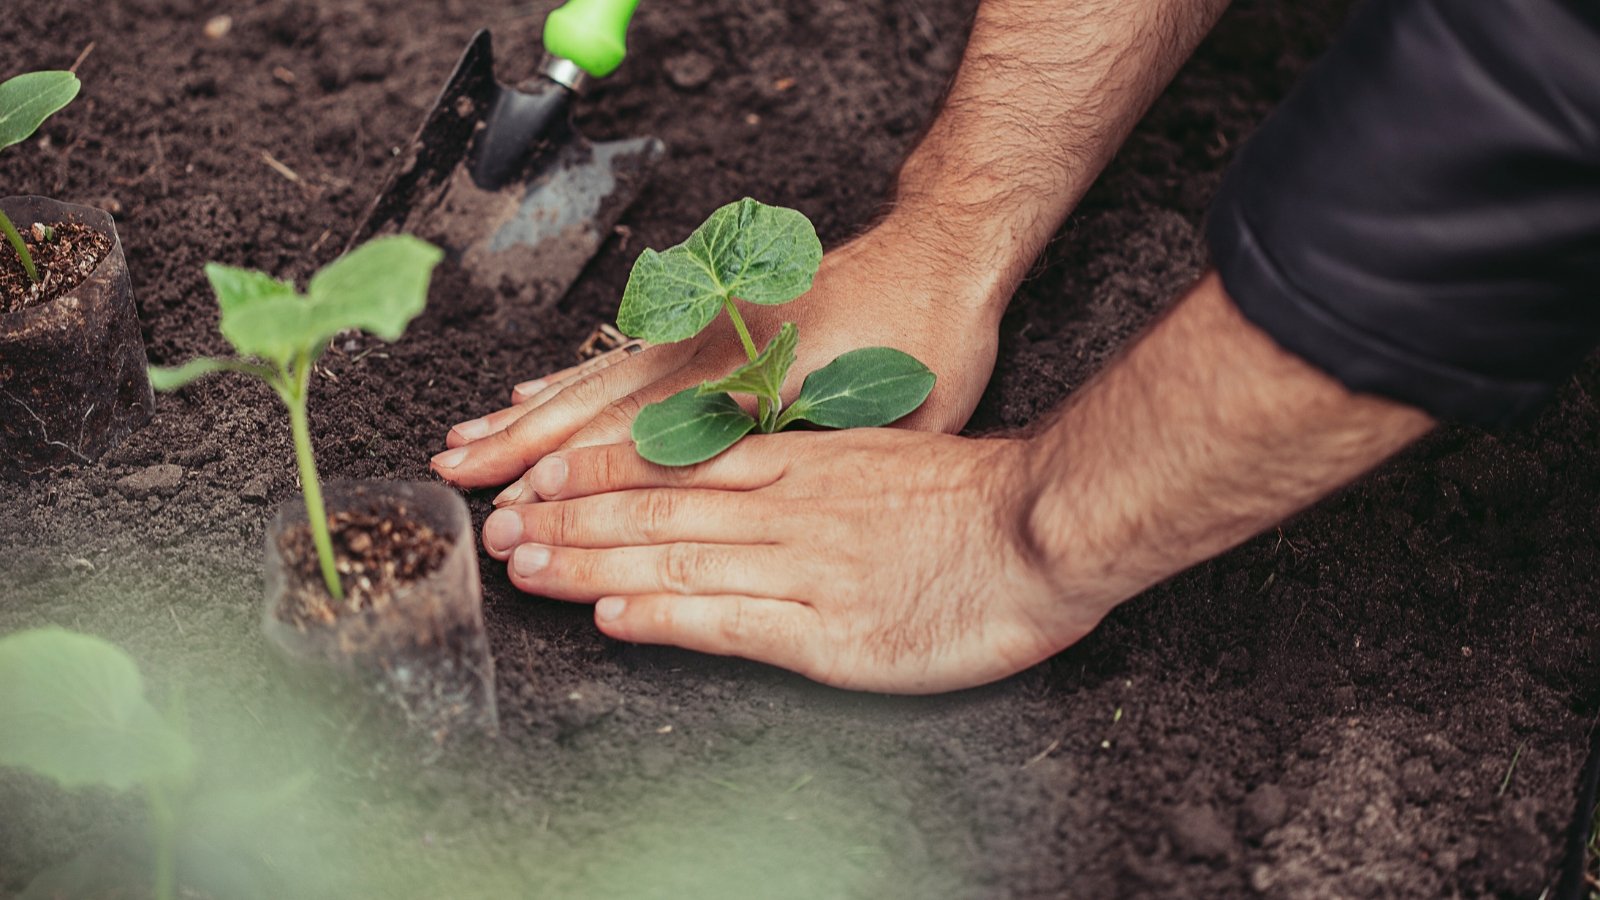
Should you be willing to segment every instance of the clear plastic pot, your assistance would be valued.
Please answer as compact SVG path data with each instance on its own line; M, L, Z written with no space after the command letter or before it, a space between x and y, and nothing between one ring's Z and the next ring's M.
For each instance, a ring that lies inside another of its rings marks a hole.
M93 462L149 418L154 399L146 374L147 360L125 260L112 217L103 210L57 202L37 195L0 198L0 207L21 231L35 224L80 223L109 237L112 245L89 276L77 286L41 304L0 316L0 472L25 476L64 462Z
M344 511L387 513L398 507L448 541L449 547L438 567L417 580L396 586L386 607L344 613L326 624L295 624L286 617L296 591L313 589L327 596L319 577L306 584L305 567L283 557L283 536L307 523L305 504L299 497L281 504L266 537L266 594L262 617L262 631L283 659L319 678L328 675L352 682L397 706L411 726L441 741L462 731L496 732L497 724L493 666L482 615L482 596L473 531L465 502L457 493L441 485L415 482L337 481L323 485L328 516Z

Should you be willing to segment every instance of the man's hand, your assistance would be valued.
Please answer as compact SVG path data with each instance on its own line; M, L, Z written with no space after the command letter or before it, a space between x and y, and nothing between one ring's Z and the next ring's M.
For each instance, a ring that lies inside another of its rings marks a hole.
M779 307L745 305L742 311L757 343L764 344L784 321L796 321L800 331L799 356L782 393L788 401L798 394L803 377L846 351L869 345L893 346L927 362L939 379L927 403L900 423L900 427L937 432L957 432L972 414L993 369L997 344L998 306L971 280L929 280L926 249L888 223L825 257L812 290L797 302ZM746 359L727 319L720 319L698 337L633 353L625 349L545 383L518 385L511 406L483 418L459 424L447 436L448 450L433 461L441 476L468 488L502 484L522 476L536 461L555 450L629 441L632 421L643 406L730 372ZM532 497L520 481L496 500L502 504Z
M896 346L931 366L939 379L927 403L899 426L954 433L968 418L992 369L999 316L1029 267L1142 114L1227 4L1225 0L986 0L980 6L962 63L940 113L898 174L895 202L884 222L863 237L826 257L815 290L791 305L748 312L753 337L764 343L784 320L798 321L801 351L786 388L791 398L805 375L846 351L872 345ZM744 361L728 322L721 320L696 339L635 354L622 351L604 361L517 387L509 408L454 426L432 466L443 478L468 488L505 484L558 448L625 440L633 417L642 406L728 372ZM516 484L501 497L503 503L527 497L526 485Z
M595 602L598 627L615 637L765 660L833 685L885 691L926 692L973 686L1016 672L1082 638L1112 607L1188 566L1228 549L1349 481L1432 427L1426 414L1389 400L1357 395L1285 351L1241 316L1214 275L1203 278L1173 310L1068 403L1054 424L1029 440L981 440L883 430L756 437L702 466L669 470L644 462L629 445L563 451L539 462L529 479L541 500L495 511L484 524L484 543L523 591L569 600Z
M952 690L999 679L1043 659L1087 633L1108 609L1062 596L1023 533L1028 505L1023 441L971 439L881 429L752 437L706 465L674 470L644 462L628 444L563 451L541 462L532 476L546 500L497 510L484 525L484 542L491 555L507 561L511 579L522 591L572 601L595 602L598 627L615 638L764 660L838 687L906 693Z

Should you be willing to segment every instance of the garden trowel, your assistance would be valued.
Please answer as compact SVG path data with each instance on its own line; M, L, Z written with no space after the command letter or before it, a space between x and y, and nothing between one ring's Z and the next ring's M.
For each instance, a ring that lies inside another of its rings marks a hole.
M489 31L478 32L352 240L351 246L379 234L407 232L440 245L474 283L496 294L502 311L529 313L549 307L562 297L612 230L664 154L664 145L654 137L593 143L575 131L569 108L588 80L608 75L623 61L627 25L639 0L571 0L548 15L542 36L546 53L538 75L514 89L496 80Z

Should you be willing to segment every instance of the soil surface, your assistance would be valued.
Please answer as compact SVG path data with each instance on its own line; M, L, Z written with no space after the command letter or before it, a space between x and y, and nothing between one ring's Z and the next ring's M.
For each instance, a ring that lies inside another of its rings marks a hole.
M367 609L381 610L391 605L396 588L425 578L439 567L449 550L452 542L415 518L403 503L374 503L374 508L337 510L329 514L329 531L344 601L334 603L325 585L310 525L288 528L279 538L279 552L289 564L294 580L290 590L290 605L278 611L281 619L302 628L325 626L341 616Z
M442 752L417 752L357 718L307 715L300 695L285 689L258 633L263 535L273 504L296 493L286 416L267 389L223 376L160 399L154 420L100 462L0 490L0 632L49 622L109 636L137 657L159 696L183 686L195 733L230 732L202 749L236 775L321 767L307 810L355 817L337 836L358 846L317 856L364 864L362 887L328 896L1263 897L1538 897L1551 880L1600 692L1600 611L1589 586L1600 563L1600 469L1594 457L1600 371L1591 361L1533 425L1499 435L1449 426L1318 508L1125 604L1085 641L1031 670L985 689L919 700L839 693L755 664L614 643L596 634L588 609L520 595L493 561L481 557L503 737ZM527 75L548 1L276 0L230 6L192 0L42 4L0 21L7 71L67 66L84 51L82 97L6 158L8 186L116 211L153 363L225 351L200 266L210 259L303 280L341 245L475 28L493 26L508 81ZM641 6L627 63L586 101L579 124L600 139L654 133L671 148L662 171L559 308L518 328L493 321L494 300L446 280L403 341L339 343L324 359L311 410L320 464L327 477L424 479L450 425L501 406L513 383L571 363L577 346L614 313L631 261L643 246L671 246L719 205L746 195L802 209L834 245L869 222L957 62L975 0L714 0ZM1232 152L1332 38L1349 5L1240 0L1140 126L1020 291L1003 325L1000 363L971 430L1026 427L1081 385L1204 265L1198 224ZM66 801L47 783L15 774L0 780L0 896L94 845L98 828L137 821L138 803L91 791ZM470 498L476 525L490 509L488 491Z
M111 238L80 223L40 224L32 228L18 228L39 277L38 281L31 280L18 254L6 242L0 250L0 315L12 313L45 303L73 289L91 275L111 246Z

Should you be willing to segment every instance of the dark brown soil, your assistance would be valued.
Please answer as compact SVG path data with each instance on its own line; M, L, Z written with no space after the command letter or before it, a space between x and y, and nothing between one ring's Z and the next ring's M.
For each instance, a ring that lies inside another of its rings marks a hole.
M345 596L343 602L335 602L325 586L310 526L306 525L286 530L279 539L279 551L289 563L293 578L287 604L277 611L281 619L300 628L327 626L339 617L368 609L382 610L391 605L396 588L425 578L440 566L452 543L416 519L405 505L379 500L384 508L365 510L342 510L329 514L330 532L340 583Z
M18 228L39 276L37 283L30 279L20 257L8 242L0 241L0 315L12 313L45 303L73 289L91 274L111 247L110 237L80 223L61 223L46 225L41 223L29 228Z
M1599 368L1591 361L1533 425L1503 435L1446 427L1369 478L1276 530L1146 593L1059 657L994 687L913 700L838 693L760 666L608 641L595 632L587 609L519 595L492 560L482 560L503 738L418 766L343 718L326 721L319 756L342 760L317 799L360 814L358 859L405 881L402 890L355 889L344 896L1250 897L1538 897L1550 881L1588 734L1600 709L1600 607L1591 588L1600 565ZM224 351L200 265L212 259L303 279L341 244L474 28L492 25L499 47L533 46L550 1L418 4L409 0L273 0L231 7L232 31L212 41L200 29L222 8L197 0L40 4L0 22L10 72L68 64L90 43L83 97L8 156L7 175L55 197L122 209L119 220L153 363ZM328 477L421 479L451 424L500 406L513 383L564 365L597 324L610 319L635 254L676 242L718 205L745 195L803 209L833 245L868 223L957 61L975 0L643 3L626 65L588 100L579 123L597 138L657 133L671 148L662 172L562 305L533 330L494 326L494 302L446 279L406 338L392 347L352 341L327 354L312 406L320 462ZM296 492L287 427L273 397L259 385L222 376L161 400L155 419L97 466L71 466L29 485L0 485L0 631L51 621L113 637L137 655L155 686L190 680L193 719L230 723L262 753L279 752L304 701L282 688L257 635L262 535L272 505ZM973 429L1024 427L1081 384L1204 265L1197 226L1232 152L1330 40L1349 5L1241 0L1142 124L1020 291L1003 325L1001 359ZM96 795L67 803L38 781L0 776L0 896L91 843L92 826L134 815ZM182 468L158 490L124 488L124 480L160 464ZM506 77L527 75L536 59L507 54ZM487 494L470 499L478 522L490 510Z

